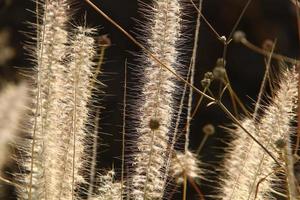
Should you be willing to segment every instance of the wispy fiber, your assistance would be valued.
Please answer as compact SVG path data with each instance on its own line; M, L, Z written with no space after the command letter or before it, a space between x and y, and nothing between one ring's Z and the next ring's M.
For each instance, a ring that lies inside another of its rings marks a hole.
M3 168L8 162L9 164L10 154L9 146L17 142L21 127L21 122L24 122L23 119L25 115L26 108L28 101L28 89L26 83L22 83L17 85L10 84L6 85L4 89L1 90L0 95L0 172L1 176Z
M62 147L63 151L62 159L64 160L63 166L59 169L63 172L62 177L64 181L61 181L61 191L60 198L66 199L70 199L74 198L74 191L76 187L85 182L83 175L87 175L86 169L88 168L87 163L89 158L84 153L89 144L86 139L90 137L85 125L88 123L89 115L88 104L91 98L91 92L93 85L91 81L93 75L92 71L94 64L93 60L96 54L94 40L91 36L95 30L82 27L77 27L74 34L71 38L70 51L70 62L67 66L65 75L66 85L65 95L66 101L60 105L64 108L62 128L64 133L60 139L65 141Z
M35 99L33 103L34 107L31 118L32 118L31 134L32 140L29 141L31 152L28 152L28 160L21 164L29 171L29 175L23 175L24 184L25 186L24 190L19 190L19 195L20 199L36 199L40 200L45 199L51 200L64 199L75 199L80 198L76 192L81 183L85 183L83 175L86 174L87 162L88 158L83 154L88 143L86 141L87 136L86 125L88 121L88 104L90 100L92 87L92 74L93 60L96 53L94 45L94 40L91 36L94 30L81 27L76 28L73 34L67 29L69 4L67 0L53 0L51 1L46 1L42 4L43 10L43 15L40 27L38 27L39 35L37 47L37 74L33 91Z
M136 152L133 163L134 169L132 180L132 198L138 200L155 199L159 199L163 196L165 169L169 152L167 149L170 136L171 121L173 116L174 94L176 86L174 78L172 74L150 58L146 57L143 64L144 68L144 83L142 93L142 106L139 111L140 124L137 131L139 135L137 142L138 153ZM146 25L150 29L147 41L150 50L160 61L168 66L171 66L173 71L176 71L176 67L178 52L176 46L180 36L181 7L178 0L155 0L151 8L145 11L152 17L150 23Z
M290 138L293 132L292 123L296 115L295 110L297 103L298 94L297 90L298 76L294 69L283 71L280 79L279 86L272 99L269 105L264 108L262 108L264 112L257 123L250 119L245 119L241 122L244 128L256 134L262 144L274 154L283 167L278 166L257 144L253 142L241 128L238 128L232 132L234 139L230 146L224 165L226 174L223 178L221 189L221 196L223 200L232 199L240 200L247 199L261 199L275 199L272 193L283 196L290 194L293 187L289 186L285 189L279 185L279 177L275 176L280 171L286 179L290 179L291 168L286 166L288 163L281 157L282 153L278 146L278 141L283 141L286 152L290 152L291 149ZM288 180L289 183L294 184L294 180Z
M62 134L60 127L62 112L60 105L62 100L64 83L64 62L67 52L66 44L68 39L67 32L65 29L68 18L68 4L66 0L61 0L57 1L49 1L41 2L43 15L41 25L37 27L38 33L36 54L37 58L35 88L33 92L35 97L32 118L32 124L31 129L32 141L29 141L30 145L29 159L23 164L29 172L29 175L24 177L26 189L19 191L19 197L22 199L57 199L58 195L58 187L60 183L59 178L60 173L59 169L62 165L62 161L59 156L61 153L61 142L60 137Z

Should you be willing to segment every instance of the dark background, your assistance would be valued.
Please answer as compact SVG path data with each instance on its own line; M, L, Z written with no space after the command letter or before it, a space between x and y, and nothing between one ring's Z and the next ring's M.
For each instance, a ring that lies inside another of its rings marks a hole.
M129 90L128 101L131 102L130 97L135 95L133 90L134 84L138 78L135 72L135 53L141 51L119 31L91 8L82 0L73 0L73 6L74 14L71 21L76 24L82 20L82 15L87 13L87 25L99 28L98 36L108 34L112 44L107 50L105 56L105 63L102 68L101 80L108 86L101 88L105 94L98 96L103 107L101 118L101 131L100 139L102 144L99 150L99 167L109 169L113 164L116 168L120 168L122 112L124 73L125 58L130 62L128 72ZM296 12L294 4L287 0L253 0L242 19L238 28L246 33L248 40L260 47L266 39L277 40L276 47L276 52L296 59L299 54L299 44L297 28ZM8 31L10 37L6 40L6 44L0 46L0 57L3 46L11 46L15 52L15 57L0 65L0 76L3 81L19 81L20 77L17 72L21 68L33 68L24 44L31 40L26 32L32 33L33 29L29 27L28 22L35 22L35 15L29 10L34 10L34 3L29 0L0 0L0 31ZM264 57L248 49L240 44L230 43L227 58L227 72L234 89L250 111L253 109L253 105L257 95L264 71L265 61ZM228 125L231 121L216 106L208 107L202 106L192 122L191 149L196 150L203 136L202 127L206 124L213 124L217 130L214 136L208 139L201 154L203 162L209 164L206 168L213 172L219 166L223 151L221 147L227 146L224 141L228 141L226 134L218 125ZM204 0L203 7L203 13L219 34L228 36L246 3L246 0ZM223 47L206 24L202 21L201 26L198 52L197 57L195 84L200 89L200 82L204 73L212 70L217 59L222 56ZM138 9L138 4L136 0L95 0L96 4L126 30L134 35L139 35L135 19L143 19ZM185 53L187 59L191 54L191 48L197 12L190 6L186 7L185 13L188 20L186 34L189 39L183 49L187 49ZM209 181L201 181L200 189L206 195L213 194L215 184L212 180L216 180L214 173L210 173ZM129 126L127 137L131 139L130 132L134 123L129 115L126 122ZM188 188L188 199L196 199L194 189ZM224 104L231 108L231 104L228 97L224 97ZM173 198L182 196L179 188ZM197 100L199 95L194 95ZM132 114L132 109L127 112Z

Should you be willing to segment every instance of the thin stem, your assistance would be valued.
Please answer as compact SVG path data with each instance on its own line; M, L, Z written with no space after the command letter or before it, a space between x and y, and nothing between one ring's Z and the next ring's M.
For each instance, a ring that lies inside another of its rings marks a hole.
M193 119L197 112L200 106L203 99L203 95L201 95L198 101L196 106L191 115L190 120ZM208 91L208 86L204 88L203 92L206 93L207 89Z
M200 189L198 188L195 182L192 178L188 177L188 180L191 185L192 185L196 192L199 196L199 200L204 200L204 196Z
M190 1L195 9L197 10L198 14L200 14L201 17L208 26L220 41L221 39L220 33L219 35L218 33L213 27L202 13L201 9L199 9L200 7L198 8L193 1L194 0L190 0ZM202 1L202 0L201 1L200 3L199 1L200 6L202 3Z
M183 189L183 200L186 200L187 192L187 175L184 169L183 177L184 175Z
M235 31L240 22L246 11L252 0L248 0L242 11L233 27L227 39L223 36L223 41L222 39L224 45L222 57L223 59L223 66L225 69L226 65L226 58L228 49L228 45L229 45L232 39L233 34ZM237 110L235 102L235 100L230 94L232 101L233 105L235 114L237 115ZM228 77L227 72L226 73L226 78L229 85L229 89L231 95L232 93L232 91L233 91L231 86L230 81ZM243 106L242 107L246 114L248 114L247 111L246 112Z
M88 193L88 199L92 199L91 198L93 194L95 178L96 170L97 155L98 139L97 134L98 136L99 120L100 108L97 108L94 121L95 127L94 125L93 142L92 157L91 168L90 177L90 181Z
M104 59L105 51L107 47L108 46L103 45L105 46L101 46L100 51L99 59L94 75L91 81L94 82L96 82L97 78L100 73L101 67L103 63Z
M264 74L263 81L262 81L259 93L257 102L256 102L253 116L253 120L256 121L257 119L258 112L261 105L261 101L263 93L267 79L269 72L271 62L272 54L274 51L276 43L274 43L272 47L272 49L271 53L268 58L268 60L266 66L265 72Z
M252 1L253 0L248 0L241 13L242 14L240 14L238 19L234 25L234 26L228 37L228 41L230 41L239 24L247 9Z
M228 84L228 89L231 96L232 99L233 97L233 101L236 101L240 107L247 116L249 116L249 112L238 96L234 90L233 89L229 80L229 78L226 72L225 75L225 79L226 79L224 83L225 85Z
M267 57L269 57L271 53L271 52L260 48L256 46L250 42L245 38L243 38L240 42L248 48L254 51ZM278 54L273 52L272 54L272 58L277 60L280 61L284 61L293 64L299 64L299 60L287 57L288 56L284 56L280 54Z
M199 155L204 145L207 140L209 135L207 134L205 134L204 137L201 142L198 148L197 147L196 155Z
M76 66L74 73L74 78L75 78L74 82L74 86L73 90L74 94L73 99L74 97L74 107L72 121L72 129L71 131L73 135L73 148L72 165L72 187L71 185L72 193L72 200L73 200L75 195L74 196L75 184L75 169L76 147L76 131L77 113L77 96L78 78L78 69Z
M198 44L199 36L201 21L201 13L203 0L200 0L199 3L198 8L200 12L198 12L197 19L195 34L194 40L193 51L190 66L191 73L190 78L190 82L193 86L194 85L195 67L196 63L196 59ZM191 87L189 91L190 91L188 99L188 104L187 121L187 125L185 137L186 137L185 144L185 152L189 151L188 150L189 142L190 128L190 124L191 118L190 120L192 107L193 97L193 91Z
M90 181L89 190L88 195L89 195L88 199L90 199L92 195L94 187L95 172L96 166L97 157L98 139L99 117L100 118L99 113L100 115L100 108L97 108L94 123L95 124L93 138L93 152L91 168ZM104 59L105 51L108 46L104 45L100 47L100 49L99 60L94 74L92 78L90 80L91 85L93 85L92 88L95 88L95 86L97 82L97 78L100 73L101 69L101 67L103 64Z
M127 90L127 60L125 60L125 64L124 71L125 69L124 78L124 86L123 103L123 118L122 135L122 164L121 169L122 167L121 176L121 200L122 200L123 196L123 191L124 175L125 157L125 137L126 129L125 131L126 123L126 110L127 104L126 100Z
M270 176L280 170L281 170L281 168L277 168L277 169L271 172L264 177L259 180L256 186L255 195L254 200L256 200L258 193L259 189L259 185L264 181Z

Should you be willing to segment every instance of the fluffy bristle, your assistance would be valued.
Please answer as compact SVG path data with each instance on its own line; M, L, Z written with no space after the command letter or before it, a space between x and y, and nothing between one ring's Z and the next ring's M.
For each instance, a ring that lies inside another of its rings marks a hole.
M139 137L137 141L137 145L138 151L135 155L133 163L134 167L134 173L132 179L132 198L137 200L144 199L161 199L165 185L165 168L167 164L168 153L167 149L169 140L171 123L174 112L172 105L174 105L174 94L176 86L173 75L161 66L157 62L150 58L146 57L144 64L144 83L142 91L143 101L140 110L140 124L138 128ZM153 8L147 12L152 13L152 17L151 23L147 25L150 29L147 41L150 50L159 60L176 71L176 66L178 51L176 47L180 34L181 7L178 0L157 0L153 2Z
M283 153L291 157L291 150L290 139L293 129L291 123L294 119L295 115L295 109L297 105L298 89L297 91L298 76L294 69L283 72L280 78L279 87L275 93L270 104L264 109L264 113L259 122L256 122L252 119L244 119L241 123L244 128L250 133L259 138L259 142L263 145L274 155L276 159L285 169L278 170L278 166L272 158L239 127L232 133L234 138L227 155L224 166L226 174L223 178L221 189L222 193L222 199L234 199L238 200L249 199L253 199L256 195L256 199L273 199L272 193L284 195L294 193L295 196L294 186L290 185L286 189L278 184L280 181L276 175L278 171L282 171L286 180L292 178L289 174L293 173L291 170L291 164L282 159L280 151L276 145L278 142L283 140L286 145ZM288 180L289 183L294 184L294 180Z

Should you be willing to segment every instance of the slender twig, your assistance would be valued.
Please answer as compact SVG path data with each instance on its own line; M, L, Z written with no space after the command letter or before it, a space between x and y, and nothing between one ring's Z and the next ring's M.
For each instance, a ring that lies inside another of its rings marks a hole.
M78 82L78 77L79 75L78 68L77 66L75 70L74 68L74 79L75 77L74 84L74 89L73 87L74 96L73 94L74 107L72 119L72 128L71 132L73 135L73 143L72 168L72 187L71 185L72 191L72 200L74 199L75 195L74 196L75 188L75 168L76 150L76 135L77 129L76 125L77 119L77 106L78 98L77 94Z
M101 68L103 64L104 60L105 50L106 50L108 46L104 45L101 45L100 50L99 59L94 75L91 80L91 81L95 83L99 74L100 74Z
M98 148L98 133L100 114L100 108L97 108L95 116L94 125L95 123L93 138L93 153L91 166L90 181L89 190L88 195L89 195L88 199L90 199L92 195L94 187L95 173L97 171L95 171ZM108 47L108 45L100 45L100 50L98 63L95 71L93 75L90 80L90 82L92 86L92 88L96 88L95 86L97 82L97 78L100 73L104 60L105 51Z
M278 169L276 170L275 170L271 172L264 177L259 180L256 186L255 193L255 195L254 200L256 200L258 193L259 189L259 185L264 181L270 176L275 173ZM279 167L280 171L281 169Z
M190 120L193 119L197 112L200 106L203 99L203 95L201 95L196 105L196 106L193 111L191 115ZM208 91L208 86L204 88L203 92L206 93L207 89Z
M248 0L242 11L234 25L228 37L222 36L222 41L224 46L222 55L223 61L223 66L225 69L226 65L226 58L228 49L228 45L229 45L232 39L233 34L237 28L240 22L246 11L252 0ZM229 90L231 98L232 101L235 114L237 115L237 110L235 101L236 99L240 100L237 97L237 95L233 96L233 89L232 89L230 81L226 71L225 72L226 81L228 82L229 86ZM240 103L240 101L238 101L246 114L248 114L247 110L244 108L243 104Z
M190 82L193 86L194 84L195 68L196 62L196 58L198 46L199 35L201 23L201 16L202 6L203 0L200 0L199 3L198 8L200 12L198 12L196 26L195 34L194 39L193 51L191 60L190 65L191 74L190 77ZM186 135L185 146L185 152L189 151L188 150L189 140L190 128L190 124L191 118L190 120L192 108L193 95L193 91L191 87L189 91L190 91L188 99L188 104L187 119L186 130L185 137Z
M187 192L187 175L184 169L183 174L183 180L184 178L183 187L183 200L186 200Z
M219 40L221 40L221 36L220 35L213 27L202 13L201 9L198 8L193 1L194 0L190 0L190 2L191 2L193 6L200 15L201 17L208 26L216 36Z
M274 42L272 48L271 53L268 58L266 65L266 67L262 83L261 82L261 86L260 88L258 97L257 102L256 102L253 116L253 120L256 121L257 119L258 112L260 107L261 107L261 102L262 98L266 83L267 79L269 76L269 72L271 61L272 55L274 51L276 43L277 42Z
M93 139L92 159L91 163L90 180L89 188L88 193L88 199L92 199L91 198L93 194L95 178L96 170L97 155L98 149L98 138L99 120L100 108L97 108L95 116L94 122Z
M196 155L198 155L198 157L201 151L209 136L209 134L204 134L204 138L202 139L200 144L198 148L197 147Z
M235 105L236 108L236 104L237 102L239 106L246 115L249 116L249 112L245 106L242 102L241 100L233 89L230 83L229 78L226 72L225 75L225 80L223 80L223 84L225 85L228 84L228 89L233 105ZM236 111L235 113L237 113Z
M256 46L250 42L245 38L243 38L242 40L241 38L241 43L248 48L252 50L257 53L261 54L267 57L269 57L271 53L271 52L260 48ZM299 64L300 61L296 59L290 58L286 56L279 54L273 52L272 54L272 58L277 60L280 61L284 61L293 64Z
M200 189L197 187L195 182L192 178L188 177L188 180L191 185L192 185L196 192L199 196L199 200L204 200L204 196Z
M127 59L125 60L125 64L124 71L125 69L124 76L124 86L123 103L123 118L122 135L122 164L121 169L122 167L121 174L121 200L122 200L123 196L123 192L124 176L125 157L125 140L126 128L125 130L126 124L126 108L127 104L126 100L127 90Z
M233 35L237 28L241 20L249 6L252 1L253 0L248 0L245 6L244 6L242 11L238 18L238 19L234 25L234 26L231 31L228 37L228 41L229 41L231 40Z

